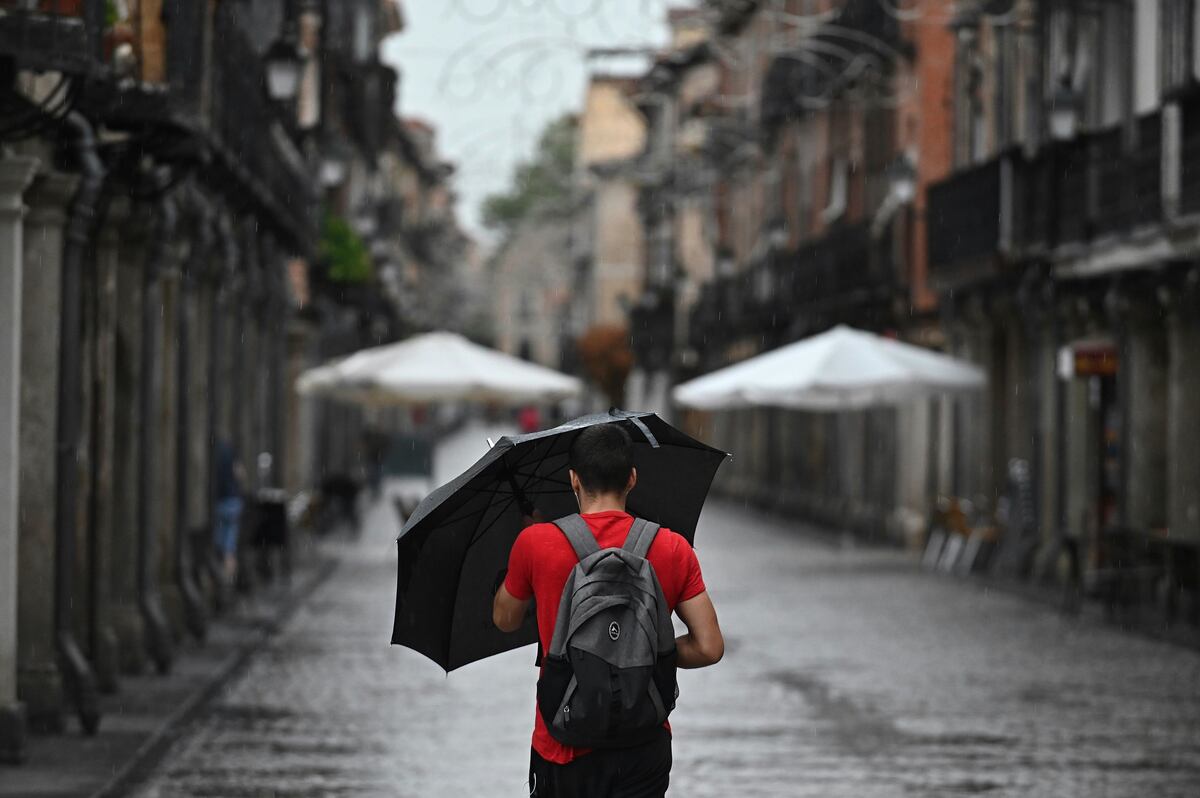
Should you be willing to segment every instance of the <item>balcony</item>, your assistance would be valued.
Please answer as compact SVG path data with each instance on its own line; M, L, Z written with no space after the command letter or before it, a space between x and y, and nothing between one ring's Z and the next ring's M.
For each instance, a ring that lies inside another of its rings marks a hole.
M1181 104L1180 168L1180 186L1179 209L1182 214L1191 214L1200 213L1200 96L1194 95Z
M890 255L890 237L875 238L867 221L836 225L819 238L802 244L795 253L786 281L790 282L789 302L786 306L795 311L790 315L821 316L828 323L842 322L870 326L881 320L877 317L890 311L890 303L901 282L894 260Z
M978 280L1002 272L1008 262L1061 248L1084 246L1097 239L1128 234L1135 229L1162 221L1162 116L1156 112L1137 119L1128 138L1124 128L1116 126L1048 145L1028 160L1016 151L958 172L928 189L929 270L942 285ZM1192 174L1192 203L1200 211L1200 168ZM1193 162L1200 162L1200 112L1196 116ZM1188 171L1184 170L1184 197L1188 196ZM1188 158L1185 124L1184 160Z
M1012 156L1006 156L959 172L928 189L928 238L930 270L937 278L945 278L950 272L977 267L990 268L991 264L1007 247L1002 238L1002 216L1011 215L1012 203L1011 196L1006 196L1002 173Z
M83 76L90 75L100 68L102 61L102 40L105 23L106 0L41 0L37 3L26 0L0 0L0 55L12 58L18 68L40 71L56 71L71 75Z

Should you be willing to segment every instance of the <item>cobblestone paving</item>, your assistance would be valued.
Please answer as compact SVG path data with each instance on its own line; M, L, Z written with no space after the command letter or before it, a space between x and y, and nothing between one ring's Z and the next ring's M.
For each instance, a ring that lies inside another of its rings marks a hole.
M727 657L717 668L682 673L680 707L673 716L675 757L672 796L820 796L824 798L890 796L1200 796L1200 654L1087 623L1077 623L1008 595L922 574L900 553L838 546L775 521L717 504L706 509L697 548L728 639ZM447 675L411 651L387 646L394 586L394 520L382 504L368 517L372 528L361 543L347 550L341 568L177 745L136 794L143 796L524 796L535 679L531 650L516 651Z

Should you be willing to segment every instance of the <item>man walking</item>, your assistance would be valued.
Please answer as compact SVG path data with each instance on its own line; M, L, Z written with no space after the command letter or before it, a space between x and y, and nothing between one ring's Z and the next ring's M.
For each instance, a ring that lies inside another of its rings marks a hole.
M629 435L617 424L603 424L585 428L573 441L569 454L569 476L581 513L553 523L536 523L523 530L512 548L507 573L495 596L493 621L506 632L519 630L531 600L535 601L540 647L551 656L565 649L562 638L579 625L561 619L583 618L572 605L579 587L603 590L603 578L588 584L581 559L595 572L598 561L625 567L631 575L643 560L653 568L652 588L640 592L658 596L665 606L641 614L643 618L659 609L669 630L669 614L674 611L688 628L655 663L653 682L674 687L674 668L699 668L717 663L724 655L723 637L693 549L680 534L638 521L625 511L626 498L637 482ZM529 779L530 795L541 798L661 798L667 790L672 759L670 729L663 720L674 704L674 695L665 696L650 683L648 693L659 713L647 712L616 686L602 708L605 718L625 712L651 718L648 730L630 734L624 741L609 734L601 748L572 744L590 718L577 718L574 733L567 733L573 688L547 702L543 693L553 681L544 662L533 736ZM556 667L576 668L570 682L584 692L584 683L594 676L596 666L618 668L572 646L569 656L560 656ZM646 684L646 677L639 682L633 667L611 678L614 685ZM624 633L615 619L606 628L615 648ZM623 602L620 596L591 595L603 605ZM618 663L629 658L628 649L612 659ZM626 642L639 634L636 628L625 635ZM573 590L562 597L569 579ZM588 707L576 707L578 717ZM579 540L589 533L594 540Z

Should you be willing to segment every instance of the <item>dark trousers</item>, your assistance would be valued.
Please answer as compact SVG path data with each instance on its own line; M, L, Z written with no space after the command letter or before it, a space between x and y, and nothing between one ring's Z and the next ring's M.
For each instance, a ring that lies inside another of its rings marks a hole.
M670 733L663 728L649 743L629 748L595 750L564 765L549 762L532 750L531 754L529 785L531 798L663 798L668 787L672 758Z

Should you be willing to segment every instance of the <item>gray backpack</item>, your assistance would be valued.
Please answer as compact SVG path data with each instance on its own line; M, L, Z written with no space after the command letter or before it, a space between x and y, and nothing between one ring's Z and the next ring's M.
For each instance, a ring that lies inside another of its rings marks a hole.
M550 734L564 744L591 748L631 746L649 740L666 720L677 698L674 629L659 581L646 555L660 527L643 519L635 519L623 547L600 549L590 528L578 513L553 522L563 531L579 558L564 586L554 631L538 685L538 706Z

